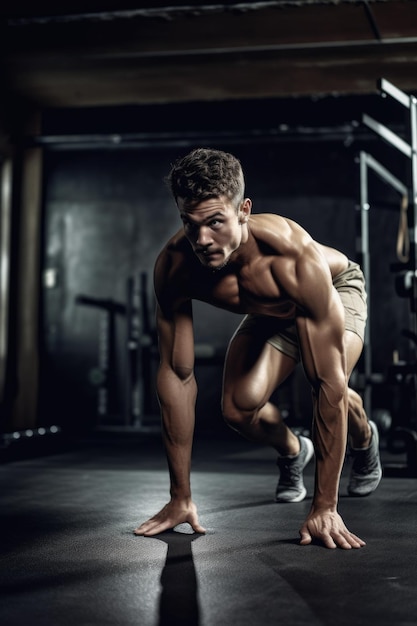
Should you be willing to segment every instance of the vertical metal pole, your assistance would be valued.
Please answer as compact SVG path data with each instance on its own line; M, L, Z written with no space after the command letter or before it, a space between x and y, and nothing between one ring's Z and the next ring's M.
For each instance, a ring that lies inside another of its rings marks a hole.
M368 179L366 153L362 151L360 153L360 233L361 233L359 245L360 260L365 279L368 298L368 318L365 333L363 354L364 360L364 396L363 398L365 411L370 417L372 406L372 388L371 384L372 364L372 358L370 336L370 321L371 317L370 300L371 279L369 241L369 211L370 207L368 201Z
M410 250L410 263L413 274L412 279L411 296L412 300L410 304L410 329L416 339L417 335L417 100L414 96L410 96L410 120L411 142L411 194L412 196L409 208ZM414 377L415 407L417 410L417 375L415 372ZM417 362L417 343L414 343L414 355Z
M99 313L100 317L99 328L98 361L98 367L103 377L98 389L97 402L97 412L100 420L108 415L109 401L108 385L109 383L109 321L109 312L104 310Z
M4 400L8 351L8 333L9 311L10 283L11 225L12 171L12 161L9 159L3 163L1 174L0 220L0 403Z
M144 392L143 388L142 369L142 354L141 339L142 335L140 289L138 276L135 275L128 278L127 287L127 353L127 396L126 400L127 406L127 412L125 422L140 429L143 425L143 396Z
M415 273L417 269L417 100L414 96L410 96L410 118L411 140L411 147L412 151L411 160L411 188L412 200L410 208L411 209L409 221L410 233L410 264ZM417 315L416 286L416 280L413 280L414 287L412 308L414 313L414 326Z

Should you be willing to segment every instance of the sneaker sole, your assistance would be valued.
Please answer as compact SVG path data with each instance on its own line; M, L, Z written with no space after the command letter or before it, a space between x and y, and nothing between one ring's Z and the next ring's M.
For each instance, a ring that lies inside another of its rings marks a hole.
M366 497L372 494L376 490L380 483L382 478L382 470L379 474L379 475L378 479L375 479L375 485L369 490L365 492L357 492L353 491L350 489L346 490L349 496L357 498Z
M276 502L279 503L295 503L300 502L306 498L307 492L306 488L304 487L302 491L295 497L291 499L283 499L276 497Z

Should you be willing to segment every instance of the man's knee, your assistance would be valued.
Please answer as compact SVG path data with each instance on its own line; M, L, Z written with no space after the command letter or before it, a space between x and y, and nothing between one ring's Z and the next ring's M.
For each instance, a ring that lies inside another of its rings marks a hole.
M222 401L222 410L223 418L228 425L232 428L236 430L240 430L243 426L251 421L256 411L244 409L243 407L238 406L236 402L232 398L228 397L224 397Z
M244 417L242 411L239 411L235 405L231 402L223 399L222 406L222 412L223 418L227 425L234 429L239 429L244 422Z

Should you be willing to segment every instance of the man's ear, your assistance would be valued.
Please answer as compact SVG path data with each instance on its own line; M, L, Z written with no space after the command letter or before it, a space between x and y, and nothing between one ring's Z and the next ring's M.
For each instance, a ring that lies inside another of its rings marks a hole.
M251 212L252 202L250 198L245 198L241 205L240 204L239 213L239 223L243 224L247 222Z

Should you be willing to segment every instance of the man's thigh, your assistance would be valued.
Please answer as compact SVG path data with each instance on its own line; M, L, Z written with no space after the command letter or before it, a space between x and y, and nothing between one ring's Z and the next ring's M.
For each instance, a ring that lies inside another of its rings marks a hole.
M275 390L292 372L297 364L295 359L285 354L269 343L267 335L261 332L242 332L235 334L229 346L225 363L223 393L225 397L245 398L247 402L257 405L266 402Z

